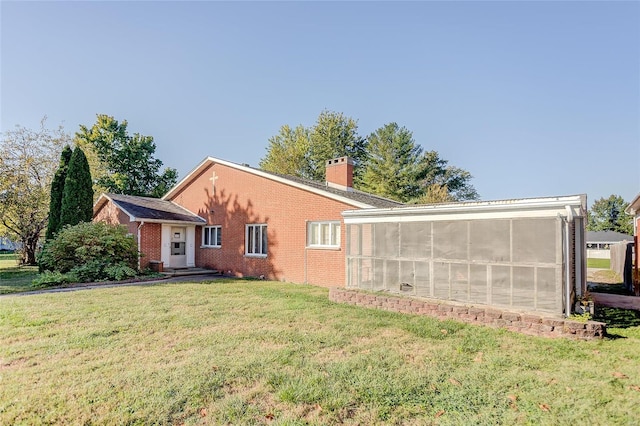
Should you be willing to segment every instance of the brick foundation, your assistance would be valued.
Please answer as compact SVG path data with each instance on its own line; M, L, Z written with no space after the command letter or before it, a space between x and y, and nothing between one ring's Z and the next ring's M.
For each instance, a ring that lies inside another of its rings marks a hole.
M486 307L469 306L440 301L391 296L387 294L383 295L333 287L329 290L329 300L339 303L345 303L359 306L403 313L424 315L444 320L451 319L471 324L492 326L530 335L534 335L546 337L565 337L585 339L603 338L606 334L606 324L594 321L584 322L515 312Z

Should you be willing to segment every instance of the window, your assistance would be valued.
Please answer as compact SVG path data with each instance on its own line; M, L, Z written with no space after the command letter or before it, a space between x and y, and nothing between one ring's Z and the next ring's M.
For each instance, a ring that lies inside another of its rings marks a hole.
M267 224L252 224L250 225L246 225L245 252L246 255L261 256L267 256Z
M221 226L207 226L203 228L202 241L202 247L221 247Z
M326 221L328 222L309 222L307 229L307 247L324 247L335 248L340 247L340 222L337 221L333 222Z

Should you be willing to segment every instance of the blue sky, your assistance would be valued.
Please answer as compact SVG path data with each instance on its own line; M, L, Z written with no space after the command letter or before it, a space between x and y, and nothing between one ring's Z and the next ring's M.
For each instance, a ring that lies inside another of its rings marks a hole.
M19 125L35 128L45 114L49 128L60 124L73 135L81 124L90 126L101 112L129 122L129 131L153 136L157 146L156 156L183 176L207 155L256 166L266 152L268 141L285 124L311 126L322 109L340 112L358 120L360 134L364 136L387 123L396 122L412 131L416 142L426 150L435 150L453 165L469 170L483 200L587 193L590 201L616 193L629 201L640 192L640 3L634 2L202 2L20 2L1 1L0 124L2 132Z

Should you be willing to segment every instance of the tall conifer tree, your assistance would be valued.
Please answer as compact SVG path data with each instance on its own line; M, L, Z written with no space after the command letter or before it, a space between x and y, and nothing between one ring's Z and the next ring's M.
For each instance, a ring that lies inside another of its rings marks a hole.
M80 147L76 146L71 157L68 168L64 188L61 206L60 225L60 229L67 225L75 225L81 222L91 222L93 214L93 184L88 162L84 153Z
M52 182L50 194L50 201L48 225L46 233L46 241L51 240L60 229L60 221L61 207L65 181L70 160L73 152L69 145L66 145L61 154L60 163Z

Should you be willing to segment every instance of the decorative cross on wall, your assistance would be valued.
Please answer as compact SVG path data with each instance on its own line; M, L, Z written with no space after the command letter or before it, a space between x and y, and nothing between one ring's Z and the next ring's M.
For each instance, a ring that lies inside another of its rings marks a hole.
M212 189L214 193L215 191L215 183L219 176L216 175L215 171L213 171L212 176L209 180L213 181L212 182Z

